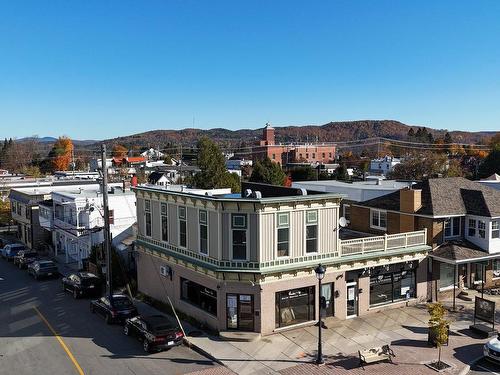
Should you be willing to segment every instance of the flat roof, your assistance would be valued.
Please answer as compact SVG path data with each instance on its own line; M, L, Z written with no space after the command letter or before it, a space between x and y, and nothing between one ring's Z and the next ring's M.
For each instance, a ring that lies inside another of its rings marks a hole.
M309 185L315 186L336 187L348 188L357 189L365 189L388 190L398 190L407 187L413 184L410 182L391 180L386 180L382 179L378 180L371 179L366 181L357 181L350 183L334 180L301 181L293 182L292 186L296 185L297 187Z
M254 196L244 197L239 193L229 193L225 192L221 193L217 191L222 189L208 190L202 190L202 193L195 191L200 189L194 189L185 191L177 190L173 190L163 186L153 185L140 185L133 188L133 190L152 191L157 191L174 195L196 197L201 199L227 201L240 202L252 202L256 203L269 202L279 202L302 201L314 200L335 199L342 199L347 196L344 194L334 193L314 192L314 194L299 195L299 194L280 196L270 196L258 198Z

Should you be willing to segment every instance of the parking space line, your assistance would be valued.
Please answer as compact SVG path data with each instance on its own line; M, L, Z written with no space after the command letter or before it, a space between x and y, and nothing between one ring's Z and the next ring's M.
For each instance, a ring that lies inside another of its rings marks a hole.
M480 365L475 365L480 368L481 368L481 369L493 374L498 375L500 375L500 374L496 372L491 370L491 369L484 367Z
M63 340L61 336L57 333L37 307L33 307L33 308L36 312L40 318L46 325L55 337L70 359L75 367L79 375L84 375L84 373L81 367L72 353Z

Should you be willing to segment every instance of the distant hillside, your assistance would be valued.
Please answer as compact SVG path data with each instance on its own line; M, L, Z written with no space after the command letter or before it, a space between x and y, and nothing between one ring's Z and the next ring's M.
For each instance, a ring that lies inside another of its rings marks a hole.
M311 125L276 127L276 142L313 142L317 140L321 142L336 142L378 137L382 137L400 140L406 140L410 126L416 131L420 126L411 126L392 120L363 120L359 121L333 122L319 126ZM244 144L252 144L261 138L262 129L253 129L231 130L219 128L205 130L188 128L180 130L157 130L111 139L103 141L109 146L117 143L129 147L155 147L167 144L182 144L188 146L194 145L202 136L206 136L224 145L233 146ZM496 132L476 132L450 131L453 141L463 143L480 143ZM443 137L447 130L439 130L427 128L435 138Z
M37 136L36 141L43 144L50 144L54 143L57 139L58 138L47 136L45 137L38 137ZM85 146L87 145L94 144L98 141L94 140L72 140L75 146ZM36 138L30 137L26 137L24 138L20 138L16 140L19 142L26 142L34 140Z

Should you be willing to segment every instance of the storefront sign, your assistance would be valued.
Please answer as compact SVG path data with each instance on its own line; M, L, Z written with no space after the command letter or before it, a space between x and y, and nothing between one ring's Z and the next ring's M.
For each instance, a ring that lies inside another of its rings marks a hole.
M495 302L482 298L476 296L475 301L475 318L489 323L494 324L495 314Z

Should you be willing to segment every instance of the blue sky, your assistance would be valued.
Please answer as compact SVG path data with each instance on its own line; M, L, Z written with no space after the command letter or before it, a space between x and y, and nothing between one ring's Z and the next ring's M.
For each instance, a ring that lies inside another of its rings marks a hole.
M286 0L218 1L162 0L132 1L20 0L0 2L0 136L65 135L80 139L99 139L156 129L174 129L194 127L258 128L268 121L276 125L322 124L331 121L363 119L396 119L406 123L441 128L471 130L500 130L500 0L378 1L296 1Z

